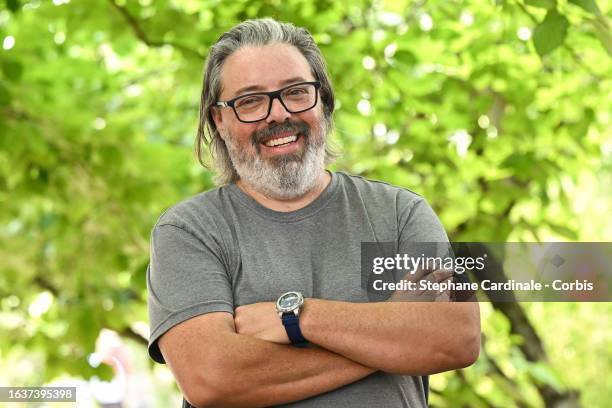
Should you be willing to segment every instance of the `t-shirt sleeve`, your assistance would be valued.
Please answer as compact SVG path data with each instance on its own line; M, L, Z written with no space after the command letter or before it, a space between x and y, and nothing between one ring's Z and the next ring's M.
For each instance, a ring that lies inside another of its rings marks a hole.
M420 198L405 207L405 211L400 212L400 233L398 247L400 253L405 253L415 257L421 256L442 259L455 258L454 252L449 242L448 236L443 226L438 217L425 199ZM473 292L468 291L455 291L453 294L453 300L461 301L472 299ZM453 277L455 282L461 282L466 283L470 281L466 273L460 273L454 272Z
M212 236L197 236L181 227L170 224L158 224L153 230L151 237L151 247L150 262L147 272L148 306L150 323L149 354L153 360L159 363L165 363L157 343L160 336L177 324L199 315L214 312L226 312L233 313L234 307L231 280L223 261L222 249Z
M399 225L399 249L406 248L411 242L448 243L448 237L439 219L427 201L420 196L409 201L405 199L400 199L398 211L399 217L398 223Z
M412 258L443 258L451 255L451 249L447 235L439 219L431 207L424 198L419 196L407 202L405 201L399 211L399 224L398 253L402 254L406 254Z

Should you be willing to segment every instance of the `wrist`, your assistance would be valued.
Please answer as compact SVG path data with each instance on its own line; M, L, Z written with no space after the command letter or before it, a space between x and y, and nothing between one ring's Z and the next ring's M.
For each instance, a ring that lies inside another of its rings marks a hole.
M305 338L309 339L310 342L312 342L313 334L316 330L316 318L317 310L320 305L321 300L314 298L305 298L301 313L300 314L300 327L303 334Z

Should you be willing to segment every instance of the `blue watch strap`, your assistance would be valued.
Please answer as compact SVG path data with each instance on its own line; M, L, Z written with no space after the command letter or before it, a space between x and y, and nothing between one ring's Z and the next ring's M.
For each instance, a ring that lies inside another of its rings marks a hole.
M299 325L299 318L293 313L283 313L281 319L291 343L295 346L299 347L303 347L307 346L308 342L304 337L301 332Z

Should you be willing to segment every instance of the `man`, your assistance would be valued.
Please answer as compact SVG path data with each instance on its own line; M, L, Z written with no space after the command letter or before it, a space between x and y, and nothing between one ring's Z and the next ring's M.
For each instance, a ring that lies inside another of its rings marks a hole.
M407 190L341 173L330 173L323 168L331 155L326 146L327 133L331 130L334 97L322 55L307 30L267 19L245 21L224 34L211 49L205 70L197 148L202 162L202 143L209 143L222 186L198 195L171 208L159 220L152 233L151 261L147 276L151 330L149 352L154 361L168 363L187 402L199 407L260 407L276 405L302 407L426 407L423 376L473 364L479 352L480 329L478 303L370 302L361 286L360 265L361 242L395 242L399 252L412 242L447 242L447 236L425 199Z

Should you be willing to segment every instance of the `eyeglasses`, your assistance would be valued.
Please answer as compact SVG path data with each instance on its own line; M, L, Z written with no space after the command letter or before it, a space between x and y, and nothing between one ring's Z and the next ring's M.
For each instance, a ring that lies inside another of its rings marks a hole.
M232 107L238 120L245 123L251 123L264 120L270 115L273 100L278 98L280 102L287 111L291 113L300 113L311 109L316 106L318 98L318 91L321 86L320 81L311 81L290 85L276 91L266 92L260 92L243 95L227 101L217 101L214 106L225 107Z

